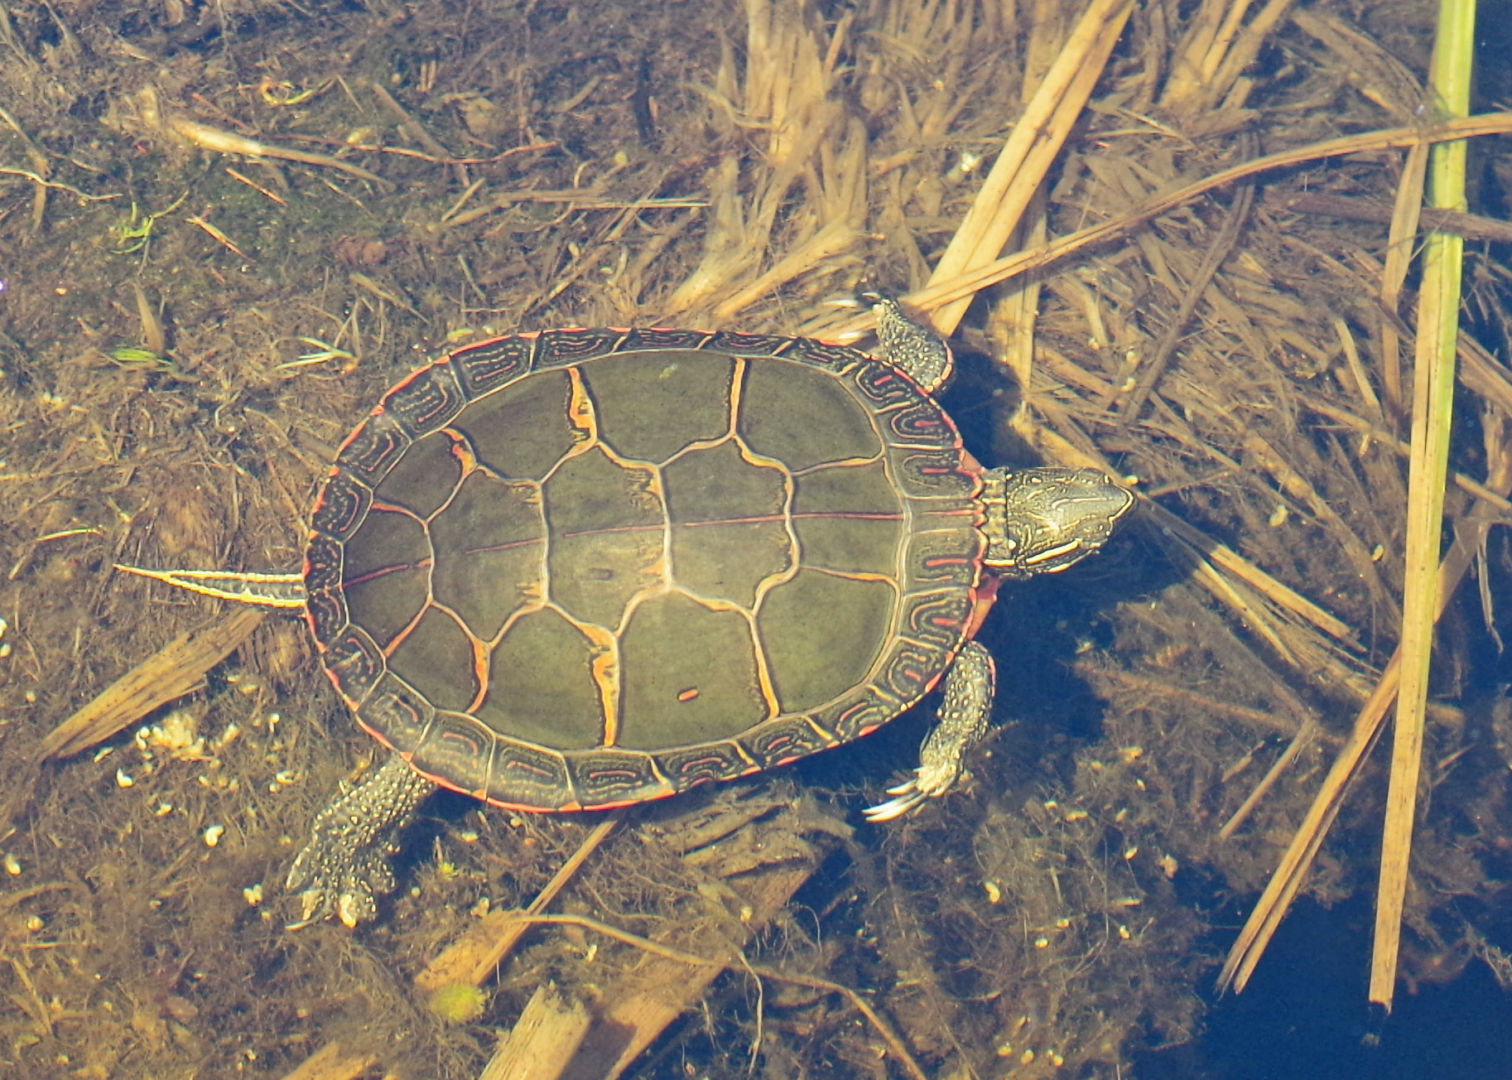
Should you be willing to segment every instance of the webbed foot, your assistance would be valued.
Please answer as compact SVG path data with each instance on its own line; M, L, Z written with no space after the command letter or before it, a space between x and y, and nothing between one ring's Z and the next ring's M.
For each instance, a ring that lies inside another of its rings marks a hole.
M435 784L415 771L395 752L371 778L354 788L338 795L316 816L309 841L294 860L286 880L286 890L299 895L302 917L287 928L297 929L333 915L350 928L376 917L378 897L394 890L395 880L387 855L394 836L422 800L435 789Z
M974 641L967 641L946 674L943 700L939 710L937 723L924 742L920 754L920 764L911 777L887 791L894 798L865 810L864 815L869 822L881 822L895 819L913 810L925 800L943 795L953 789L963 774L965 756L986 734L995 684L995 669L990 655L983 646Z

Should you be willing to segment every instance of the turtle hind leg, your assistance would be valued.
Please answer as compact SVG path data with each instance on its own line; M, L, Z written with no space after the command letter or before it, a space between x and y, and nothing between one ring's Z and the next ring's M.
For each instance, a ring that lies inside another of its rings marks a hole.
M333 915L350 928L376 917L378 896L393 891L396 881L386 856L394 835L436 785L415 771L398 753L394 753L369 780L336 796L315 818L310 839L294 860L285 883L287 891L299 894L302 917L288 928L297 929Z
M895 819L913 810L926 799L944 795L954 787L964 772L964 757L986 734L995 685L995 670L991 656L980 643L967 641L946 674L943 699L936 724L921 747L919 766L910 778L887 790L894 798L866 809L864 815L869 822L881 822Z

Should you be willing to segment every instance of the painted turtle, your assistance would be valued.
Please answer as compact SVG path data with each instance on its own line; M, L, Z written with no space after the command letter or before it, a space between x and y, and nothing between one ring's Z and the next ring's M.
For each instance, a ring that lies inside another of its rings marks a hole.
M944 677L943 701L917 770L866 816L886 821L951 788L961 773L963 755L985 733L995 680L991 657L973 638L1002 579L1061 571L1100 547L1134 500L1128 492L1091 469L982 469L932 395L950 375L947 346L887 300L878 301L881 361L853 348L793 337L674 330L571 329L504 336L454 350L394 386L343 444L314 509L302 575L152 572L152 576L234 600L302 608L328 676L361 725L394 753L370 779L323 809L287 878L308 922L334 913L351 926L376 914L375 896L394 887L384 850L395 829L437 784L513 809L556 811L621 807L772 767L863 736L912 706Z

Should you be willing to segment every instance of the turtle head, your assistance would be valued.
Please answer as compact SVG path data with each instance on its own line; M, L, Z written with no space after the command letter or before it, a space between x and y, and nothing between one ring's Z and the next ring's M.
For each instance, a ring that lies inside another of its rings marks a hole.
M1001 469L984 470L981 499L984 507L983 529L989 542L984 562L1005 577L1018 579L1065 570L1106 544L1116 525L1135 504L1132 494L1095 469L1044 467L1016 471Z

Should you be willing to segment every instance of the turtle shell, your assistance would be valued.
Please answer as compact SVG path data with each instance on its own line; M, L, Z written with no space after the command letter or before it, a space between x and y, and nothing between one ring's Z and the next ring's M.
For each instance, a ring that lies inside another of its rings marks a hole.
M768 768L867 734L914 703L934 685L989 604L996 577L983 579L978 472L949 416L904 373L857 350L807 339L669 330L561 330L496 338L453 351L398 383L345 441L313 513L305 564L307 618L329 677L362 726L435 782L502 806L545 811L615 807Z

